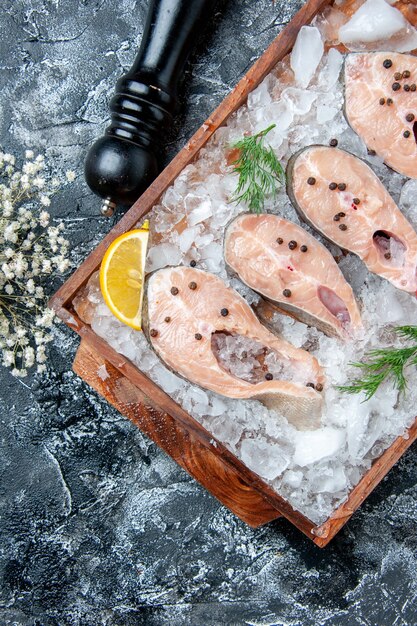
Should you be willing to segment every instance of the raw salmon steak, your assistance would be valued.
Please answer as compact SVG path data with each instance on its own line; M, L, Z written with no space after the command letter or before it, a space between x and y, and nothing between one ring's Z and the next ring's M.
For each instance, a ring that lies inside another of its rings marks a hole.
M348 122L353 129L364 141L369 149L374 150L393 170L412 178L417 178L417 56L390 52L371 52L369 53L353 53L348 55L345 62L345 113Z
M304 219L331 241L343 248L358 255L364 262L370 271L383 277L400 289L412 293L416 293L417 287L416 269L417 265L417 234L395 203L371 168L362 160L344 150L323 146L311 146L302 150L290 159L287 174L288 193L296 209Z
M302 228L287 220L271 214L242 214L232 221L226 231L224 252L227 266L247 285L279 308L290 313L307 324L316 326L328 334L343 337L353 334L361 325L361 318L352 289L346 281L329 251L319 242Z
M320 422L324 379L322 370L316 359L305 350L299 349L268 331L259 321L246 301L235 291L214 275L201 270L185 267L168 267L155 272L147 281L145 312L145 331L153 348L161 359L171 370L197 385L231 398L259 400L268 407L277 410L297 427L304 430L318 427Z

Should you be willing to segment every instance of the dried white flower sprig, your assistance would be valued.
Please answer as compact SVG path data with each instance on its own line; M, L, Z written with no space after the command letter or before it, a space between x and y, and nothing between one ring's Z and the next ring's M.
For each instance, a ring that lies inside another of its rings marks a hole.
M0 344L2 363L11 369L14 376L25 376L30 368L36 366L38 372L44 371L46 358L45 346L52 339L50 331L55 314L46 307L47 296L44 289L53 272L61 273L68 269L68 242L62 234L64 223L50 225L50 214L46 209L50 206L52 195L61 183L48 172L42 155L35 156L32 151L26 151L22 170L17 169L15 156L0 151ZM70 183L75 177L74 172L67 172L67 179Z

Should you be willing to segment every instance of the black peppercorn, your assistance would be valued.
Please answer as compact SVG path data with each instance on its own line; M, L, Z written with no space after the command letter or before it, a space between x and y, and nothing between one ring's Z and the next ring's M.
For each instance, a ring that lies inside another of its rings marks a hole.
M273 380L273 375L269 372L265 374L265 378L268 382L269 381Z
M360 199L358 198L353 198L353 202L355 205L359 205L360 203Z
M380 98L379 103L381 105L385 105L386 100L384 99L386 98Z
M288 298L289 297L291 297L291 290L289 289L284 289L283 291L283 295Z
M277 241L277 243L281 245L282 244L284 240L280 237L278 237L276 241Z
M344 191L346 188L346 184L344 183L339 183L337 186L340 191Z
M315 387L314 383L310 382L305 385L308 387L314 388Z
M344 212L339 212L338 214L340 218L342 218L346 216L346 213Z
M337 187L337 183L333 182L332 181L329 185L329 189L331 190L335 190Z
M335 214L333 218L333 221L337 221L336 222L340 221L340 216L339 214Z
M410 113L406 115L406 120L407 122L411 122L414 121L415 117L413 113Z
M346 231L348 227L347 226L347 225L343 223L344 224L340 224L339 227L339 229L343 231Z
M201 340L202 339L202 335L200 333L196 333L195 335L195 339L197 340Z
M409 70L405 70L402 74L402 78L408 78L412 75L411 74Z
M171 321L171 317L170 316L166 316L164 320L167 324L168 323Z
M197 283L193 281L189 283L188 287L192 290L196 290L197 288Z
M158 331L155 329L151 329L150 331L150 335L151 337L155 337L158 336Z
M224 317L228 316L229 312L227 308L222 308L220 312L222 314L220 315Z
M316 384L315 389L319 392L321 392L323 389L323 385L321 383L317 383L319 384Z
M302 245L300 248L300 251L304 253L307 252L308 248L306 245Z
M197 264L195 260L191 260L190 262L190 266L192 267L196 267Z
M396 82L395 81L392 85L392 89L393 91L397 91L401 89L401 87L400 83Z
M394 75L394 79L397 81L401 79L402 77L402 76L401 72L396 72Z
M392 105L393 104L393 100L391 98L387 98L386 102L388 106Z
M330 140L329 145L332 147L336 147L338 144L338 140L335 138L334 138Z
M403 134L404 138L409 138L411 134L412 133L408 130L405 130Z
M177 287L173 286L170 291L171 291L172 296L173 295L177 295L179 293L179 289Z
M317 180L313 177L309 177L307 180L307 183L310 185L315 185L316 181Z
M392 66L392 60L390 59L385 59L383 63L383 67L387 69L391 68Z
M406 84L404 86L404 90L405 92L409 92L411 90L410 85Z
M290 250L292 250L296 249L298 244L297 243L296 241L292 240L291 240L288 245L288 248L289 246Z
M384 256L387 260L391 259L391 254L390 252L386 252L384 255Z
M416 90L416 84L411 84L410 89L411 92L415 92Z

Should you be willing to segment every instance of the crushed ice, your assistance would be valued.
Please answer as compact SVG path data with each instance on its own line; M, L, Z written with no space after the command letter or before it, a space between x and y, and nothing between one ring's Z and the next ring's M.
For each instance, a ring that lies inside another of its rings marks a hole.
M391 386L382 387L370 402L362 403L362 397L341 395L334 387L353 377L357 372L349 365L371 348L401 344L393 331L393 325L417 323L417 306L415 298L394 288L390 283L369 273L362 262L353 255L343 256L341 250L324 242L340 262L339 267L350 282L360 303L367 338L344 344L288 317L275 315L275 328L292 344L309 350L325 368L327 380L322 428L313 432L298 432L281 416L255 401L235 401L196 387L168 370L150 348L143 334L125 326L114 318L102 299L96 274L74 303L80 316L116 350L125 355L178 402L216 438L221 441L249 467L270 483L276 491L315 523L322 523L347 496L376 458L413 422L417 400L417 385L410 385L407 396L399 398ZM417 227L417 181L407 180L385 167L378 157L368 155L364 143L348 126L342 113L343 93L339 75L343 57L335 48L323 53L321 36L331 19L328 13L315 19L315 27L302 28L290 62L287 57L250 95L247 103L232 115L225 126L218 130L195 162L186 167L150 213L153 241L147 258L147 270L194 261L199 267L216 273L243 295L250 304L258 302L258 296L236 279L227 275L222 250L225 224L245 208L230 202L237 181L228 162L230 146L245 133L254 133L275 122L276 126L267 137L284 166L293 152L313 143L327 144L332 137L338 138L340 145L368 162L413 224ZM259 362L261 346L244 347L238 339L227 347L225 339L221 349L226 363L240 376L252 376L253 372L239 356L246 350L248 359ZM265 210L301 223L282 189L275 201L267 199ZM333 19L341 21L333 8Z
M221 332L212 334L212 349L220 366L234 376L253 384L264 381L267 374L276 380L287 380L306 385L311 379L311 372L302 371L300 367L294 367L291 361L259 342L249 337Z

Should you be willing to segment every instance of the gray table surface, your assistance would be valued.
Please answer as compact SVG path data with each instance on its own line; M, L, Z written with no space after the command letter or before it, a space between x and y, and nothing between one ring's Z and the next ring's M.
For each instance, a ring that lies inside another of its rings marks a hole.
M411 626L416 624L416 493L415 450L408 452L329 547L322 552L284 520L252 531L225 509L162 452L70 371L78 340L69 330L58 328L46 378L30 377L20 383L1 368L1 576L0 624L89 625L282 625ZM79 175L75 183L54 198L52 213L64 219L75 265L80 263L112 225L98 215L98 201L86 188L81 171L88 144L103 131L107 117L107 104L117 78L129 67L141 38L147 2L135 0L2 0L0 4L0 141L3 147L21 156L27 147L42 151L60 172L73 168ZM209 35L204 38L187 72L183 106L168 142L168 157L172 157L301 5L299 0L272 3L268 0L232 0L221 2Z

